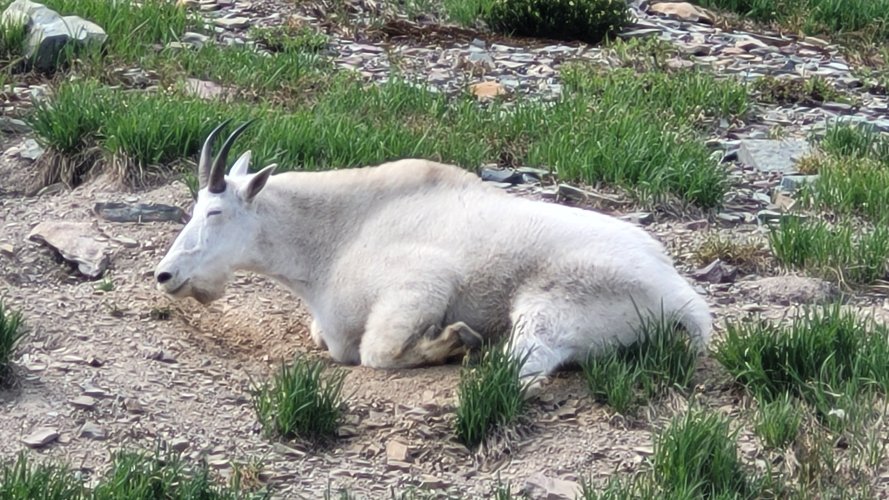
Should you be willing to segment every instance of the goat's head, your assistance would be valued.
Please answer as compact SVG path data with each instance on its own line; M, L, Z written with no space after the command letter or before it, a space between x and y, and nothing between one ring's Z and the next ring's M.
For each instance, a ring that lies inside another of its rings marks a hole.
M158 289L175 298L191 297L205 304L222 297L227 282L235 270L249 260L259 225L253 201L263 188L275 167L271 164L255 174L247 174L252 152L246 151L234 162L227 177L224 173L229 151L235 140L251 122L247 122L234 130L224 143L215 159L211 158L211 148L221 129L228 124L228 119L212 131L204 142L198 166L199 189L191 220L187 223L155 270L155 277Z

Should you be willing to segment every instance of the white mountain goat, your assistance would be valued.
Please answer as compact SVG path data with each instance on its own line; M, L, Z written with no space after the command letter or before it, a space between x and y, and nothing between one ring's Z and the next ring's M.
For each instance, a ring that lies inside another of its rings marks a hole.
M250 151L243 154L224 175L226 159L233 142L249 123L240 126L227 139L213 161L210 149L225 121L206 138L198 165L200 188L192 216L154 272L159 289L174 298L192 297L204 304L220 298L235 270L246 270L271 277L302 298L313 318L310 336L338 362L381 368L412 367L439 363L510 331L512 355L528 355L521 376L542 379L564 364L583 360L591 351L615 340L627 344L639 338L640 312L673 315L699 349L708 343L712 329L708 304L674 268L662 245L640 228L619 219L591 211L514 197L456 166L409 158L372 167L320 172L289 172L271 176L275 164L249 175Z

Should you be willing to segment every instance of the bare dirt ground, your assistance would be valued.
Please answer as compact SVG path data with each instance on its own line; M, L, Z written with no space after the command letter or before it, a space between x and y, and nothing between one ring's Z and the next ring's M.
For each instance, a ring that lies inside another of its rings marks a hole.
M533 403L528 425L474 455L454 439L451 425L459 365L390 372L349 366L345 387L349 405L340 440L326 449L312 449L299 443L273 443L261 437L250 400L251 383L264 380L297 352L328 359L307 337L308 318L296 297L266 279L242 273L231 285L225 298L206 307L190 300L174 304L154 289L152 270L180 229L181 223L112 223L95 217L93 203L118 201L174 204L190 211L191 201L185 186L176 182L149 191L125 192L99 178L76 189L29 197L13 194L33 165L5 156L0 162L2 220L0 242L13 245L13 253L0 256L1 298L23 314L30 334L17 352L17 385L0 393L0 458L8 460L25 447L21 439L44 427L59 432L58 440L30 453L62 460L93 478L108 465L112 452L123 448L151 450L160 439L195 459L204 459L224 476L232 472L232 462L260 461L263 481L280 498L318 498L326 489L348 488L359 497L380 498L413 485L453 496L476 497L488 495L498 479L518 487L541 482L541 476L576 481L586 477L600 482L616 473L633 471L652 450L651 432L687 402L679 397L660 402L638 420L628 420L590 400L579 372L565 372L551 382L541 400ZM86 281L45 246L26 240L30 229L43 220L89 221L112 243L111 292L97 291L97 282ZM760 278L750 276L731 284L710 286L707 292L719 326L724 320L758 312L777 317L787 313L787 299L766 291ZM740 417L748 403L731 390L711 359L703 360L695 398L718 411ZM700 225L676 220L646 226L667 242L684 272L692 271L686 255L702 231ZM764 466L766 458L749 429L742 430L739 445L748 463ZM394 460L386 450L395 441L408 446L406 460ZM881 299L858 299L859 305L882 312ZM84 427L105 432L102 438L81 435ZM77 397L93 396L94 404L86 409ZM160 319L156 313L169 310L169 319Z

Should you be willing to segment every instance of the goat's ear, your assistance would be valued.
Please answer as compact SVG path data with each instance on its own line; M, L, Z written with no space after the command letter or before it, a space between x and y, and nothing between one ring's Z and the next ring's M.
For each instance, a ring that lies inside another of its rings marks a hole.
M231 168L229 172L229 177L237 177L247 175L251 159L252 153L249 149L241 155L234 163Z
M252 201L255 197L263 188L274 170L277 166L277 164L271 164L262 169L253 176L243 190L244 200L248 203Z

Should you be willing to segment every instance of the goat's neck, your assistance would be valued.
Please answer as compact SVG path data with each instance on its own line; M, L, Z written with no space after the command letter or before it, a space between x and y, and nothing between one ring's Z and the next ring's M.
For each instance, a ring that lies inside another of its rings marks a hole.
M254 249L245 259L245 269L274 278L298 294L308 299L314 292L315 287L326 278L337 253L352 237L367 210L365 197L333 192L327 189L309 189L301 187L275 185L271 183L256 199L256 239L250 246Z

